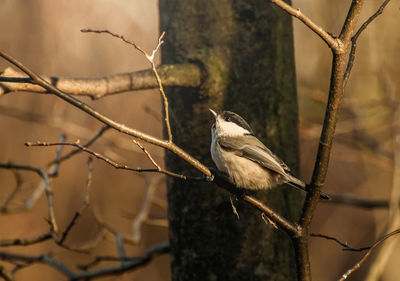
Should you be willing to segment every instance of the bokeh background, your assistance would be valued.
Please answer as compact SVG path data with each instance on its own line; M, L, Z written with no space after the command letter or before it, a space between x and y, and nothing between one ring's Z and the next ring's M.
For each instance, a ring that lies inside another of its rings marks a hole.
M38 73L66 77L96 77L148 68L149 64L143 56L129 46L106 35L84 34L78 31L83 28L106 29L125 35L147 50L152 50L158 38L158 2L153 0L96 0L29 1L17 0L0 0L0 47ZM326 192L348 194L371 199L390 199L394 188L400 189L395 160L400 151L400 146L395 141L399 133L399 122L395 112L399 111L400 23L400 2L392 1L381 16L372 23L359 39L354 68L348 84L334 145L327 182ZM158 184L155 196L158 203L152 205L149 223L143 225L141 243L126 246L127 255L141 255L149 246L169 240L165 223L165 189L162 177L116 170L102 162L95 160L89 206L68 237L67 244L76 247L88 247L99 235L100 228L96 216L120 232L128 235L132 234L132 222L141 208L149 185ZM58 141L62 132L66 133L69 141L80 139L83 144L102 126L96 121L54 96L28 93L12 93L0 97L0 162L14 162L42 166L54 158L56 148L28 148L23 145L26 141ZM311 177L329 86L331 55L325 44L302 24L294 20L295 50L300 116L301 177L307 182ZM387 209L368 210L335 204L319 204L313 224L313 232L332 235L357 247L369 245L386 231L391 221ZM99 111L122 123L161 138L161 105L158 91L148 90L114 95L95 101L83 99ZM87 175L87 154L79 154L61 165L58 177L52 181L55 197L55 210L59 227L63 229L82 205ZM335 242L311 237L311 260L314 280L335 280L361 258L361 253L344 252ZM48 230L46 201L43 195L29 211L0 215L0 239L38 235ZM95 255L117 255L114 236L106 233L88 255L68 252L56 246L51 241L28 247L11 247L4 250L29 254L49 252L68 265L89 262ZM298 0L292 3L329 32L338 35L350 1L310 1ZM109 131L92 148L114 159L132 166L151 167L151 163L132 143L129 138ZM169 280L169 255L165 255L155 259L151 264L138 270L105 280ZM393 237L389 249L385 250L387 261L382 266L383 272L380 280L389 281L399 280L400 244ZM17 280L53 280L62 277L55 270L43 265L36 265L19 271L16 276ZM32 194L40 180L36 175L22 173L23 182L22 189L10 207L20 207ZM9 171L0 169L0 206L15 187L14 175ZM366 1L361 18L364 22L375 11L382 1ZM349 280L364 280L376 254ZM163 150L145 144L146 148L162 163ZM0 70L8 66L4 61L0 61Z

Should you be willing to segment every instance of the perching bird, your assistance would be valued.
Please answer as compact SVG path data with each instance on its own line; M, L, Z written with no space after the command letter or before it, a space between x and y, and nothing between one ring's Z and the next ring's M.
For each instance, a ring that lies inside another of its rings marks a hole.
M211 155L214 162L218 169L227 174L232 182L238 187L252 190L269 189L279 184L288 183L305 191L305 183L293 176L288 167L282 160L273 153L259 140L255 137L251 128L247 122L236 113L228 111L224 111L219 114L210 109L215 119L211 129L212 140L211 145ZM326 196L321 196L321 198L326 198Z

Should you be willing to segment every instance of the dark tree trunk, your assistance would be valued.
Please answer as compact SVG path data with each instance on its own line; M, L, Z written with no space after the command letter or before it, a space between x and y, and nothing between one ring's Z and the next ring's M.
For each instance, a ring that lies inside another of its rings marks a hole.
M292 24L290 17L264 0L160 0L160 30L166 31L165 44L162 50L162 63L180 63L197 62L204 70L202 86L197 89L177 88L166 89L170 104L171 120L175 143L208 165L213 166L209 152L211 116L207 108L232 110L247 119L258 137L282 158L295 172L298 167L298 144L297 105L293 51ZM242 202L235 202L240 219L233 214L228 193L211 183L197 183L168 178L168 193L170 232L172 252L172 280L247 280L296 280L296 274L293 249L290 240L283 231L277 230L263 221L259 213ZM269 192L259 192L255 195L289 219L297 219L302 199L301 194L284 185ZM167 153L166 160L168 169L189 174L197 173L173 155Z

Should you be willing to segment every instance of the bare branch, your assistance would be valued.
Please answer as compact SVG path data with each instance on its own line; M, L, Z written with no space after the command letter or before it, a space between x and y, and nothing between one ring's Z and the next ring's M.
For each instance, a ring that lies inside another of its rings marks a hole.
M154 79L153 68L134 72L115 74L108 76L96 78L70 78L42 76L43 79L55 87L71 95L82 96L87 96L93 99L99 99L111 95L132 91L147 89L155 89L159 87L158 83ZM194 64L183 64L179 65L162 65L156 68L165 86L199 87L201 79L201 70L199 66ZM26 78L23 73L16 71L11 68L6 68L0 75L0 96L8 93L17 92L27 92L44 93L47 91L42 87L32 84L32 78Z
M323 238L328 240L332 240L334 241L343 247L343 250L348 251L363 251L368 250L372 247L370 246L368 246L359 248L355 248L349 245L348 242L343 242L338 239L338 238L331 236L321 234L317 234L311 233L310 236L315 237Z
M104 33L108 34L112 36L120 39L126 43L132 46L143 54L151 64L154 75L157 82L160 93L163 99L165 118L165 125L167 129L168 141L172 143L172 135L169 118L168 100L164 91L162 83L154 62L154 57L156 53L164 42L163 39L165 32L162 33L159 38L158 43L154 50L153 50L151 56L142 48L134 42L127 39L122 35L117 34L112 32L108 30L102 30L82 29L81 32Z
M90 271L86 271L79 274L79 278L75 278L74 280L87 278L91 278L110 275L115 274L119 274L136 268L147 264L154 258L159 255L165 254L170 252L170 247L168 243L162 243L149 248L146 252L144 256L140 257L126 257L122 259L120 257L104 256L100 256L96 257L93 261L87 264L78 266L82 269L85 270L96 265L100 262L105 261L114 261L119 262L123 261L120 266L101 269Z
M389 206L389 201L387 200L381 199L368 199L357 197L352 195L344 194L331 194L331 193L327 195L330 197L330 200L326 200L322 203L329 204L337 204L348 205L354 207L362 208L367 209L388 208Z
M0 247L15 246L26 246L39 243L48 240L52 238L52 233L50 232L46 232L46 233L32 237L28 238L19 238L5 239L1 239L0 242Z
M55 159L47 164L48 167L54 164L62 162L70 158L76 154L82 151L82 150L78 148L66 154L61 157ZM83 146L88 148L90 146L98 139L103 135L105 131L106 131L111 128L110 127L106 125L107 126L104 126L88 141L84 144L83 145ZM63 147L62 144L61 147Z
M2 213L6 213L7 212L9 203L13 200L15 196L21 189L22 183L23 183L22 180L20 173L18 171L14 171L14 177L16 181L16 186L7 198L3 205L2 205L0 209Z
M147 157L152 163L156 168L158 172L171 176L183 179L187 179L187 177L183 175L171 172L164 169L159 166L150 154L138 141L134 140L132 140L145 154Z
M382 14L384 9L389 2L391 0L385 0L380 6L376 12L364 22L351 39L351 48L348 61L346 70L344 76L344 85L346 85L352 69L354 63L357 45L357 40L360 35L367 27L371 22L381 14Z
M179 178L183 179L187 179L187 177L183 175L174 173L169 171L167 171L158 166L156 169L151 169L135 168L127 166L128 165L118 163L101 154L91 150L90 149L79 144L79 140L74 143L62 142L64 143L57 142L53 143L47 142L35 142L37 143L26 142L25 145L29 147L36 146L54 146L58 145L69 146L73 146L87 153L88 153L112 166L117 169L121 169L126 170L133 171L141 173L142 172L153 172L165 174Z
M0 266L0 277L1 277L6 281L14 281L14 277L6 271L6 269L2 266Z
M62 234L58 242L58 244L63 244L63 243L67 237L68 234L82 214L87 207L89 203L89 198L90 188L92 181L92 174L93 170L92 163L92 158L88 157L88 176L86 185L85 194L84 200L80 209L74 215L72 219Z
M368 251L359 262L358 262L351 268L347 271L342 276L339 280L340 281L346 280L348 277L350 275L355 271L359 269L375 248L385 241L387 239L395 235L400 233L400 229L398 229L394 231L390 233L389 233L380 239L372 245Z
M196 159L191 156L179 147L169 141L162 140L130 128L111 119L101 114L85 103L61 91L44 80L38 75L26 67L21 63L4 52L0 50L0 56L19 68L19 69L27 74L31 78L33 83L39 85L60 98L64 100L103 123L120 132L143 140L150 143L164 148L175 154L209 178L211 178L212 175L208 168Z
M38 174L42 179L46 193L47 200L48 206L48 212L49 216L48 221L50 223L51 229L52 232L56 233L58 229L56 222L54 213L53 200L53 194L51 186L49 180L48 175L44 169L42 168L38 168L31 166L27 165L23 165L15 164L10 162L8 163L0 163L0 168L9 169L20 170L24 170L34 172Z
M163 181L163 178L157 177L159 178L152 178L150 183L148 187L147 188L147 192L145 197L143 200L141 209L133 221L132 226L132 236L133 240L139 242L141 238L141 228L142 224L148 220L151 205L155 192L159 186Z
M400 104L397 103L392 122L393 146L394 163L392 175L392 189L390 199L389 219L384 229L383 234L399 228L400 226L400 206L399 208L400 200ZM376 254L365 279L367 281L379 280L385 269L387 263L395 247L395 241L392 240L387 242L379 249L377 254Z
M295 9L291 6L281 0L269 0L273 3L279 7L287 13L292 16L299 19L301 21L308 27L324 41L329 47L330 48L336 52L342 52L342 45L341 40L332 36L322 28L316 24L309 18L302 13L299 8Z

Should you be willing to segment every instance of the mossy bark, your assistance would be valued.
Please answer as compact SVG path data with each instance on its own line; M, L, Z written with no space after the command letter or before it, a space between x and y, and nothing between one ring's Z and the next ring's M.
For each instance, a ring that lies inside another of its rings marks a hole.
M203 79L200 88L167 88L174 140L180 146L204 163L213 166L209 152L211 116L208 109L233 111L244 117L250 124L260 139L283 159L296 172L298 168L298 126L292 27L291 18L276 7L264 0L160 0L160 30L166 31L165 44L162 50L162 64L197 63L203 68ZM211 183L198 183L168 178L168 193L170 232L172 252L172 280L275 280L296 280L296 274L293 249L290 240L285 233L265 223L258 212L241 202L233 200L241 219L233 214L228 193ZM302 196L291 188L283 186L272 190L259 192L255 195L288 219L296 219L299 213ZM168 152L165 162L169 170L192 174L197 172Z

